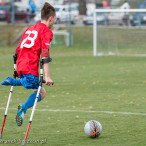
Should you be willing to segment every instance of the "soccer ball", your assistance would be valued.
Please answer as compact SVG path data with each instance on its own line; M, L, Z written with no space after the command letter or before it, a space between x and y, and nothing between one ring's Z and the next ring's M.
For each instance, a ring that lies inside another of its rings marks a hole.
M84 130L87 136L91 137L92 138L96 138L100 136L102 131L102 126L99 122L95 120L90 120L92 121L88 121L85 125Z

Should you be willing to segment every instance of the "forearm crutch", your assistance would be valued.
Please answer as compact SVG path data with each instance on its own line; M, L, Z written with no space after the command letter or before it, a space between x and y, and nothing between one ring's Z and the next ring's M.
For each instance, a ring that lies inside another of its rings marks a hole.
M3 122L1 129L0 135L0 139L2 139L3 128L4 128L5 123L7 115L10 102L13 90L13 86L11 86L8 100L7 105L5 111ZM18 77L17 70L17 64L16 66L17 59L17 55L15 55L17 54L13 55L14 63L14 75L13 75L16 80L16 77Z
M37 102L39 95L42 85L42 83L45 83L45 80L43 80L43 67L44 61L42 60L44 59L40 60L40 82L36 97L33 108L31 114L29 122L25 136L24 140L22 142L22 146L25 146L26 145L26 141L30 127L30 125L31 125L34 113L37 103Z

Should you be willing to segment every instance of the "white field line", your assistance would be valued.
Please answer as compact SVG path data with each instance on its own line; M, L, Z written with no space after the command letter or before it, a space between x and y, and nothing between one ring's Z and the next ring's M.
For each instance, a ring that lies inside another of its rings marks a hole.
M36 111L47 112L76 112L80 113L78 112L87 113L99 113L112 114L116 114L131 115L137 115L146 116L146 113L138 113L124 112L120 112L106 111L92 111L78 110L60 110L46 109L35 109ZM15 108L9 108L9 110L18 110ZM6 110L4 108L0 108L0 110Z

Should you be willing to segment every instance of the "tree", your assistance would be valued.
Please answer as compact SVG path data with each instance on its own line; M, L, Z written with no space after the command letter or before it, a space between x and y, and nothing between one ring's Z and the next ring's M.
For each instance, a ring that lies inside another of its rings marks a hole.
M86 0L79 0L79 14L82 15L86 15L87 8L86 7Z

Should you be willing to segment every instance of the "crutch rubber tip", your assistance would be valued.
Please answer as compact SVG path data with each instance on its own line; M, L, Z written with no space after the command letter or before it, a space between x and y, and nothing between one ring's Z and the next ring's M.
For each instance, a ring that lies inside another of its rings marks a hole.
M25 146L26 144L26 140L23 140L22 142L22 146Z
M0 139L2 139L2 134L0 134Z

